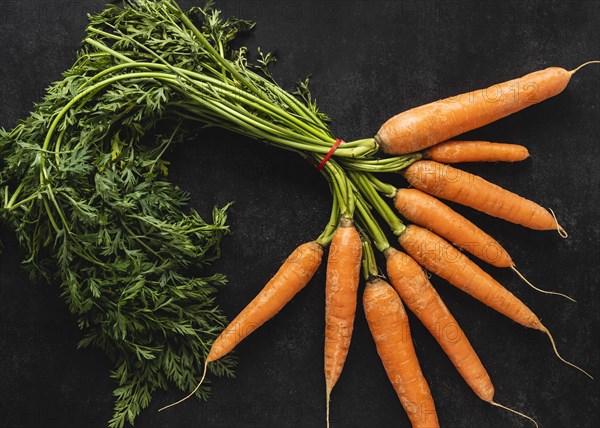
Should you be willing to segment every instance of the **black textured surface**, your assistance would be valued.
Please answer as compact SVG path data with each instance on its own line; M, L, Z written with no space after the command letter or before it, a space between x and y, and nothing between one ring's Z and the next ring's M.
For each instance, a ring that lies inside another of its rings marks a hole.
M331 115L336 135L346 139L371 136L386 118L406 108L512 78L553 64L570 68L600 56L600 3L596 1L324 1L220 1L224 12L258 21L258 27L246 44L279 53L274 75L287 86L311 72L314 77L314 93L322 110ZM520 268L536 285L572 294L579 304L533 292L508 271L484 267L533 309L554 334L564 355L600 377L599 356L599 141L600 135L599 66L592 66L577 74L563 95L472 133L472 137L527 145L533 157L517 165L471 165L466 169L553 208L571 237L563 242L556 233L532 231L459 208L504 244ZM215 268L229 275L230 284L220 295L221 306L232 317L253 297L295 246L318 235L329 214L329 197L320 175L297 157L220 131L207 131L203 139L178 146L170 155L174 180L192 193L193 206L206 215L213 205L236 200L229 219L234 233L224 240L224 256ZM108 378L109 365L100 352L75 350L79 333L59 295L57 285L32 284L19 266L21 255L9 229L0 229L6 247L0 262L0 427L101 427L111 415L113 382ZM322 364L324 315L323 267L310 284L275 318L238 347L239 366L236 380L216 380L212 397L208 403L189 402L157 416L156 409L182 396L180 392L160 393L138 420L137 427L293 427L324 426L324 383ZM599 425L599 384L557 361L544 335L518 326L435 277L432 281L465 330L495 383L497 400L532 415L544 427L594 427ZM0 0L0 125L9 128L42 96L45 87L71 64L85 25L85 12L100 11L103 1ZM332 427L408 427L408 421L383 371L361 309L358 310L349 358L332 398ZM528 427L528 422L481 402L466 386L445 355L414 317L410 318L418 355L435 399L441 424L446 427Z

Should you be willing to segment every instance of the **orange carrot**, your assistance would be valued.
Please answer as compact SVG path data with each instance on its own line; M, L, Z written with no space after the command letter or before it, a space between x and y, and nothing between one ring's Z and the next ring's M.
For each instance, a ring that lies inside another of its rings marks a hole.
M385 253L387 264L387 272L391 283L404 302L425 326L439 343L466 382L481 399L487 402L493 401L494 393L494 388L489 375L458 324L442 300L425 275L421 267L408 255L391 247Z
M222 332L213 344L207 358L208 362L215 361L228 353L250 334L280 311L310 280L320 266L323 252L322 247L313 240L300 246L294 250L273 277L257 295Z
M510 256L498 242L474 224L439 200L417 189L398 189L394 198L394 204L399 213L409 221L429 229L448 240L457 246L469 252L479 258L497 267L510 267L515 266Z
M232 350L244 339L281 310L311 279L321 264L323 249L315 240L301 245L292 252L277 272L258 294L237 316L221 333L213 343L205 362L202 378L194 390L189 395L178 401L162 408L159 411L179 404L194 395L202 383L206 374L207 364L224 356Z
M558 229L562 237L565 232L558 224L554 216L547 210L534 202L524 198L501 187L487 181L480 177L458 169L432 161L419 161L414 163L405 170L404 176L412 186L429 194L468 206L493 216L537 230L545 230Z
M399 242L409 255L428 270L445 279L453 285L516 322L526 327L544 331L545 329L538 318L525 304L459 251L442 238L426 229L410 224L399 237Z
M488 142L484 141L448 141L434 145L424 152L425 158L444 163L479 162L514 162L521 161L529 157L529 153L526 147L520 145Z
M556 67L552 67L531 73L519 78L495 85L488 88L471 92L437 101L408 110L391 118L382 125L375 138L384 152L390 154L404 154L416 152L469 131L483 126L561 93L566 87L571 77L581 66L571 71Z
M558 352L552 335L535 314L520 300L474 263L466 256L442 238L423 228L413 225L409 225L398 239L400 244L410 256L427 269L478 300L514 321L526 327L542 331L549 337L555 353L560 360L590 376L587 372L562 358Z
M537 426L536 422L530 417L498 403L494 401L495 390L487 371L459 325L425 275L421 267L409 256L390 247L386 250L387 270L391 282L403 301L420 320L440 345L466 382L481 399L495 406L500 407L530 420Z
M388 283L380 279L375 279L368 282L363 295L363 304L366 317L380 357L386 372L411 422L413 428L430 428L439 427L435 406L428 384L421 370L413 344L407 315L399 296Z
M326 283L326 325L324 359L324 367L326 388L327 425L329 425L329 404L331 391L338 380L341 374L348 352L352 335L356 306L358 285L360 276L362 249L361 239L351 219L343 216L331 242L327 264Z
M424 227L432 231L436 234L448 240L456 246L497 267L509 267L529 286L539 292L561 296L575 302L573 298L562 293L540 289L527 280L517 269L509 254L498 242L467 219L437 199L417 189L398 189L394 198L395 207L405 218L413 223Z

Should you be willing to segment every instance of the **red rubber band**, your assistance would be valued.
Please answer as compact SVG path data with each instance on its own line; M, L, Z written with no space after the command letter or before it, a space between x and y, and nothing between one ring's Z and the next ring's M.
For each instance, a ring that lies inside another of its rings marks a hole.
M344 142L342 139L336 139L335 143L333 145L330 150L325 156L324 158L318 166L316 170L320 171L328 161L334 153L337 148L338 148L340 144Z

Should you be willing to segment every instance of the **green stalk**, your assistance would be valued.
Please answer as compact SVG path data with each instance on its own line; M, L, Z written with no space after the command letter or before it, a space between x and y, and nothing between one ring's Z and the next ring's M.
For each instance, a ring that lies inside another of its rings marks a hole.
M381 172L398 173L409 166L416 161L422 159L422 154L418 153L414 153L409 155L377 159L364 159L340 160L343 166L354 170L368 172Z
M375 190L368 179L362 174L362 173L350 172L348 174L361 193L366 199L377 211L389 225L395 235L400 235L406 228L406 227L390 207L379 195Z
M332 195L333 199L331 212L329 221L327 225L321 235L317 238L316 242L323 247L328 246L331 242L339 221L339 207L337 194L335 192L331 183L330 184L330 188Z
M364 279L367 281L375 277L379 276L379 272L377 266L374 253L371 242L367 234L360 225L356 225L358 231L361 237L362 251L362 262L361 260L363 275Z
M358 195L356 199L356 206L360 220L372 238L375 246L380 252L384 252L390 245L384 233L372 215L364 200Z
M371 173L364 173L366 177L370 180L371 184L376 188L376 190L390 198L394 198L396 194L397 188L391 184L385 183L378 179Z

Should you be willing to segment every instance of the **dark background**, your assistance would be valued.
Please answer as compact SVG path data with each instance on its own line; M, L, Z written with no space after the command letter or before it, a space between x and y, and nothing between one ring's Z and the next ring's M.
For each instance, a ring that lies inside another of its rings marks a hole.
M313 91L321 109L332 117L335 135L348 140L373 135L385 119L407 108L516 77L552 65L570 68L600 56L599 1L387 1L283 1L218 1L225 13L259 21L255 33L245 41L250 47L276 51L280 59L273 72L287 88L310 72L314 77ZM552 331L564 356L600 377L599 356L599 143L600 139L599 66L590 66L576 75L563 95L472 133L470 137L527 145L533 157L519 164L469 165L465 168L553 209L571 237L564 241L554 232L537 232L458 208L504 244L521 270L537 285L573 295L579 304L534 292L507 270L484 268L525 301ZM295 156L221 131L206 131L202 139L177 146L171 154L173 180L192 193L192 205L206 216L213 205L236 200L229 217L233 233L223 241L223 257L213 269L227 273L231 284L219 294L222 309L233 318L260 289L294 247L317 236L328 219L330 200L325 183L313 168ZM79 333L55 285L31 283L19 265L22 256L10 231L0 227L0 235L5 245L0 264L0 427L102 427L111 415L113 382L108 378L109 365L100 351L76 351ZM176 389L156 394L153 403L138 419L137 427L287 427L324 426L323 332L324 328L324 268L282 312L238 347L239 366L235 380L215 379L213 395L208 403L189 402L158 416L156 409L182 396ZM530 414L544 427L593 427L599 424L599 384L556 360L543 333L526 330L438 279L431 279L475 346L496 387L496 400ZM103 1L0 0L0 126L10 128L43 96L44 88L72 63L86 23L85 13L101 11ZM408 421L381 366L363 312L359 307L349 357L332 397L332 427L377 427L408 426ZM440 348L413 316L412 329L419 358L435 399L441 424L446 427L530 427L528 422L480 401L462 380ZM402 186L401 177L390 176L389 181Z

